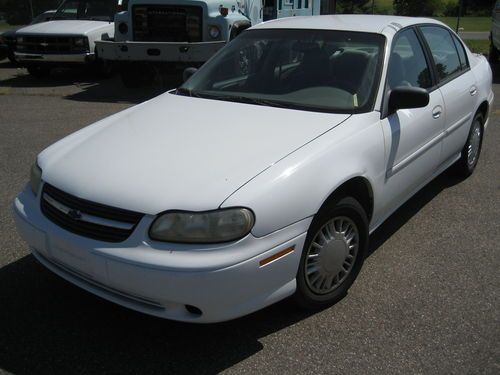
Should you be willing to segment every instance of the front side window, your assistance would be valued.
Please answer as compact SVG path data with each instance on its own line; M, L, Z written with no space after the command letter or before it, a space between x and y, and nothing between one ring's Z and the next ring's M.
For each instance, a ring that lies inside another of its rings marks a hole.
M217 99L324 112L355 113L371 110L378 85L385 38L378 34L321 30L299 30L267 29L250 31L243 33L202 67L198 72L176 92L182 94Z
M112 21L117 10L118 4L117 0L68 0L61 5L55 14L54 19L86 20L91 20Z
M420 43L413 29L409 29L401 32L394 41L389 64L388 73L388 84L389 88L393 88L401 86L428 88L432 86L430 71L423 51Z
M432 54L436 67L439 81L441 82L451 78L460 73L461 69L462 69L458 53L449 31L441 27L429 26L420 27L428 44Z

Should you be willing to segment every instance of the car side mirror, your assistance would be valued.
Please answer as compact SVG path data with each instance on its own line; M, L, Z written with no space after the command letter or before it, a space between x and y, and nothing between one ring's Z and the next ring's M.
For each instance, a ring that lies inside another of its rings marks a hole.
M198 69L194 67L187 67L189 68L184 69L183 74L183 81L185 82L194 74L195 74Z
M417 87L411 87L402 86L394 88L390 91L389 98L388 109L390 114L394 113L400 109L421 108L427 106L429 102L429 93L425 89Z

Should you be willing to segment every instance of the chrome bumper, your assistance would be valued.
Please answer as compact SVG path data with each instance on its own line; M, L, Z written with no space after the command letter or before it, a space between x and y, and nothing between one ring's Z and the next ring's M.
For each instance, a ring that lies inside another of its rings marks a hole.
M69 54L62 55L56 54L37 54L29 53L15 52L15 56L18 61L22 63L36 63L40 62L45 63L77 63L82 64L89 63L95 61L95 53Z
M180 63L191 62L205 62L227 43L224 41L189 43L185 42L181 43L157 42L140 42L126 41L122 42L104 41L97 41L96 44L98 53L100 57L107 60L120 61L147 61L176 62Z

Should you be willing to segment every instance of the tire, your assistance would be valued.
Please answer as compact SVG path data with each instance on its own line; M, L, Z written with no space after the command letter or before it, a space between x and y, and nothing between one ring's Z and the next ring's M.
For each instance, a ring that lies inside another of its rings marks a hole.
M137 88L147 86L151 86L153 82L154 76L153 71L149 67L144 64L139 63L134 65L130 64L126 64L122 66L120 70L120 74L123 85L127 88Z
M343 298L361 270L368 247L368 221L366 213L358 201L351 197L345 197L331 201L321 208L311 224L306 239L297 275L297 289L293 297L297 305L310 309L317 309L334 304Z
M114 68L112 62L110 61L98 59L94 64L93 69L98 78L104 79L111 78L114 72Z
M29 66L31 67L27 67L29 74L37 78L41 78L46 77L50 74L51 70L49 67L41 66Z
M476 167L478 162L481 151L484 131L484 120L482 114L477 113L473 121L465 144L461 152L461 156L455 165L456 172L461 176L466 178L472 174Z
M497 62L500 56L500 52L494 45L490 40L489 57L489 62L492 63L492 64Z
M11 51L10 50L7 56L8 60L13 64L17 65L18 62L17 61L13 52Z

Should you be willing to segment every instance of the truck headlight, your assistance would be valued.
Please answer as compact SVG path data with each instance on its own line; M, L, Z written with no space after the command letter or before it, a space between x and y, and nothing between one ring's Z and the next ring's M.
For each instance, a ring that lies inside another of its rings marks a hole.
M213 25L209 27L209 34L212 39L216 39L219 38L220 34L220 30L218 26Z
M212 211L202 212L172 211L161 215L153 222L149 231L149 236L154 240L169 242L186 243L216 243L227 242L239 239L243 237L249 233L253 226L255 221L253 212L245 208L229 208Z
M36 196L39 190L39 189L41 182L42 171L41 169L36 162L32 165L30 175L30 185L32 190L35 195Z
M86 46L86 38L84 37L77 37L75 38L74 39L74 43L75 47L79 47L82 48Z
M123 22L121 22L118 27L119 32L122 34L127 34L128 32L128 27L127 23Z
M19 35L16 39L17 43L20 44L18 43L23 43L24 41L24 37L20 36Z

